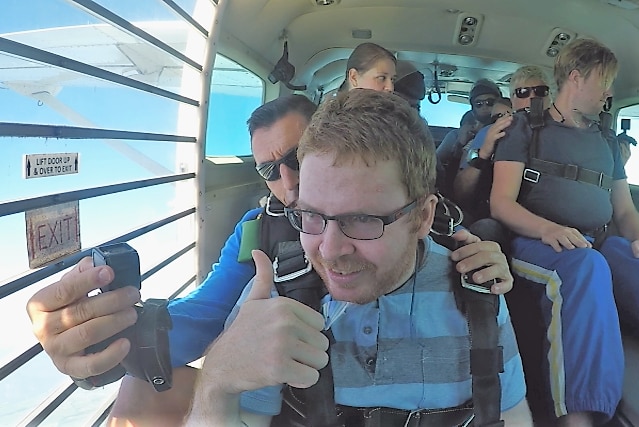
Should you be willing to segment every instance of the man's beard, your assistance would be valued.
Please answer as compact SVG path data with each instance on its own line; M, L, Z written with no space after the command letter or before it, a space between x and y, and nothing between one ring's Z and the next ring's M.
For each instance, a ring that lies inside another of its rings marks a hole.
M351 256L345 256L330 262L325 260L318 253L312 264L330 292L332 286L339 286L339 289L347 289L356 288L360 291L358 296L353 300L347 301L359 304L365 304L373 301L381 296L389 293L400 287L411 275L407 273L410 269L411 274L414 269L416 245L407 245L407 249L403 252L401 257L392 269L379 276L377 274L378 267L370 262ZM331 284L330 280L327 274L328 270L346 273L364 272L364 274L368 274L374 278L374 282L364 288L359 279L351 287L350 284L342 285Z

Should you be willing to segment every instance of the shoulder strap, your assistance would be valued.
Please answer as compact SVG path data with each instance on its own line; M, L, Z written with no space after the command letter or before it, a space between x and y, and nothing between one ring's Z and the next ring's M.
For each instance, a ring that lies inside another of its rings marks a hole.
M298 239L293 241L265 242L267 247L275 246L275 252L272 258L275 276L274 281L279 294L294 299L307 305L321 313L321 299L327 292L321 279L313 269L302 248ZM329 357L329 364L319 371L319 381L314 385L306 389L296 389L286 386L284 392L284 403L281 414L272 420L271 426L296 425L304 425L322 427L341 427L337 415L334 394L334 385L331 365ZM330 330L323 331L332 345L335 341Z
M531 127L533 133L531 142L529 146L529 160L537 157L537 149L540 130L545 126L543 100L543 98L537 97L532 97L530 107L528 114L530 129Z
M473 421L473 427L497 427L504 426L504 422L500 419L501 413L501 385L499 373L504 371L503 366L503 347L498 345L499 329L497 318L499 310L499 296L488 293L482 293L465 288L460 285L454 289L458 306L467 318L471 337L470 366L472 382L472 397L475 417ZM457 242L449 238L445 246L452 250L457 247ZM460 280L459 272L453 271L454 280Z
M284 205L276 198L272 194L267 198L267 203L263 211L260 215L259 234L259 248L268 255L271 260L274 260L277 253L277 246L278 242L289 241L299 241L299 232L292 227L284 214Z

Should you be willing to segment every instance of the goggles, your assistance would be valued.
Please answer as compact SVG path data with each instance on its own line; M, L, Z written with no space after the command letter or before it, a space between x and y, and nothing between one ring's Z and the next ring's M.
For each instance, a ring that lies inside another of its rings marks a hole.
M533 92L536 97L544 97L548 96L549 92L549 86L545 85L538 85L540 86L526 87L522 87L516 88L514 92L517 97L522 99L530 97Z
M295 147L282 156L281 158L273 161L263 163L256 165L256 170L263 179L270 182L280 180L280 165L283 164L295 171L299 171L299 163L297 157L297 147Z

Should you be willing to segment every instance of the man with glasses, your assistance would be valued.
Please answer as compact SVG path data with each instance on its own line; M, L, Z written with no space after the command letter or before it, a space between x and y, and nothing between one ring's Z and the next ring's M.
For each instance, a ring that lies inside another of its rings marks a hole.
M512 114L506 113L497 118L497 113L509 111L498 101L491 112L491 125L483 128L469 146L460 164L460 170L456 175L454 183L454 199L463 209L469 213L471 221L477 220L491 216L488 204L492 182L492 158L498 140L505 135L504 131L512 122ZM543 71L538 66L522 66L513 73L510 82L510 89L511 97L509 101L511 105L510 111L519 111L530 107L530 99L534 97L544 98L544 110L550 106L549 86Z
M469 99L473 113L478 121L485 126L491 124L491 119L490 119L492 107L497 99L502 97L501 91L497 85L492 81L488 79L481 79L476 81L469 93Z
M272 417L280 412L282 383L303 389L317 382L319 370L331 359L336 403L347 425L362 425L374 413L381 425L408 425L427 416L428 409L451 408L450 413L461 412L471 397L468 324L456 303L454 290L458 285L450 252L428 237L436 206L434 145L428 128L417 112L396 95L363 89L342 94L323 103L299 143L300 182L298 202L284 210L292 225L301 232L301 245L329 292L323 300L325 317L296 301L272 295L273 273L269 259L257 250L253 255L257 268L256 278L243 295L229 327L208 350L186 425L269 426ZM532 425L526 403L521 363L505 303L501 296L499 345L503 346L504 372L500 374L502 393L502 416L507 425ZM503 253L488 251L485 257L468 258L456 266L458 270L489 265L474 280L511 280ZM472 250L496 248L493 242L482 242L472 246ZM321 331L329 327L334 338L327 355L328 340ZM433 425L456 425L473 419L467 412L458 422Z
M465 146L475 137L479 130L490 123L491 110L497 99L502 97L499 87L489 79L479 79L472 87L469 93L469 100L471 107L470 112L465 113L460 122L460 128L451 130L443 139L436 152L438 164L438 174L443 174L443 177L438 177L438 189L446 196L452 198L453 184L461 161ZM471 128L464 129L464 123Z
M257 170L271 192L263 208L252 209L243 216L222 249L219 260L201 285L185 297L171 301L168 307L173 326L168 335L173 373L173 387L159 394L145 381L129 376L124 378L108 425L129 425L170 426L179 425L188 407L196 371L184 365L202 356L205 349L222 331L224 322L244 287L255 274L255 268L250 256L250 250L259 239L255 220L260 217L260 233L271 233L270 245L275 245L278 237L285 241L297 239L299 234L284 216L283 208L297 200L298 180L297 144L317 106L302 95L290 95L273 100L255 109L247 123ZM119 339L102 352L90 355L83 354L86 347L113 335L136 322L137 318L131 306L141 298L139 292L129 287L86 298L87 293L109 283L114 278L110 267L93 267L89 258L83 260L60 280L35 294L27 304L35 335L60 371L76 378L86 378L107 372L121 361L129 351L130 343L125 339ZM491 288L496 293L508 292L512 283L505 280ZM481 262L484 252L497 250L493 247L470 245L471 252L475 247ZM478 239L463 231L457 238L469 243ZM463 251L456 259L468 258L473 263L475 252L464 255ZM273 247L262 249L273 254Z

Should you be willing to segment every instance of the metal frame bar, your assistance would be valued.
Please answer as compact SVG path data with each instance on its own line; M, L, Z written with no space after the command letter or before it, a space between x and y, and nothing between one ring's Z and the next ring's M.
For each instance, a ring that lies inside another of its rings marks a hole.
M70 255L55 263L47 266L0 286L0 299L4 298L37 282L74 265L84 257L90 255L89 248L80 252ZM107 244L119 242L126 242L177 220L195 213L195 208L190 208L186 210L139 228L135 230L105 242L101 244Z
M170 295L168 299L170 300L174 299L189 286L196 281L196 276L193 276L190 278L173 293Z
M32 359L43 351L43 347L38 343L29 348L3 366L0 367L0 382L2 380L27 363ZM191 243L179 251L164 260L149 270L141 276L142 282L168 265L173 261L191 250L195 248L195 243ZM181 286L174 293L169 296L169 300L173 299L196 279L194 275ZM83 252L88 254L88 250Z
M27 45L4 38L0 36L0 51L22 58L27 58L38 62L56 67L78 72L84 75L90 76L136 89L181 102L199 107L200 103L198 101L155 86L132 79L100 68L62 56L55 54Z
M144 132L138 132L68 126L44 125L17 123L0 122L0 137L31 137L48 138L71 139L101 139L124 140L195 143L197 138L186 136L150 133Z
M43 351L43 347L39 343L34 345L6 364L0 367L0 381L1 381L15 371L39 354L39 353Z
M0 381L1 381L43 351L43 347L38 343L29 348L0 368ZM165 267L178 258L196 247L195 243L193 242L159 263L141 275L142 282ZM90 255L90 249L80 252L64 259L64 264L68 267L73 265L84 256ZM195 276L191 276L177 291L170 295L168 299L173 299L185 288L194 281ZM27 287L36 281L41 279L29 280L19 288L22 289ZM104 243L105 244L130 240L131 239L117 239ZM167 223L168 218L160 222L163 224L151 228L155 229ZM46 277L50 276L60 270L49 272ZM69 258L78 258L74 261L69 263ZM10 294L0 295L1 299ZM17 280L25 279L32 276L30 275ZM176 220L175 216L170 219ZM0 291L4 290L3 286ZM151 231L147 229L145 232ZM154 224L156 226L159 222Z
M156 265L145 273L141 275L142 282L175 260L196 247L195 242L193 242Z
M40 411L38 413L30 415L25 425L28 427L37 427L75 391L78 387L73 383L63 390L48 404Z
M202 66L179 51L139 28L123 18L91 0L66 0L73 3L86 11L104 21L136 37L141 39L154 46L162 50L197 70L201 72L203 68Z
M204 84L202 102L173 93L108 71L0 37L0 51L17 57L68 70L154 94L198 107L200 115L205 115L212 68L216 50L215 45L207 44L206 63L203 67L194 61L115 14L90 0L67 0L95 15L101 19L157 47L200 71ZM0 136L18 136L68 138L153 140L160 141L189 142L198 144L199 161L204 153L203 136L206 130L206 116L203 116L197 139L183 136L72 127L39 125L25 125L14 123L0 123ZM66 201L83 199L145 187L195 178L201 172L199 167L195 173L187 173L105 186L22 200L0 203L0 217ZM0 287L0 299L51 275L70 267L90 251L85 250L6 284ZM42 402L23 422L30 426L39 425L78 388L74 383ZM129 240L185 216L198 213L194 207L123 235L106 243ZM41 344L36 344L5 365L0 368L0 381L43 351ZM142 278L147 278L197 246L197 239L146 272ZM206 38L212 37L208 32L172 0L161 0L194 27ZM89 422L93 426L100 426L107 417L113 402L98 407ZM194 275L169 297L174 298L198 278ZM212 26L211 31L219 35L219 26ZM220 2L217 12L223 9L227 2ZM202 209L201 200L197 201L197 209ZM218 1L210 0L213 4L218 5Z
M186 21L199 31L204 37L208 38L209 32L201 25L187 12L172 0L161 0L169 7Z
M0 204L0 217L23 212L29 210L79 200L91 198L136 189L195 178L195 173L185 173L183 174L173 175L123 183L90 188L62 193L53 194L26 199L11 201Z

